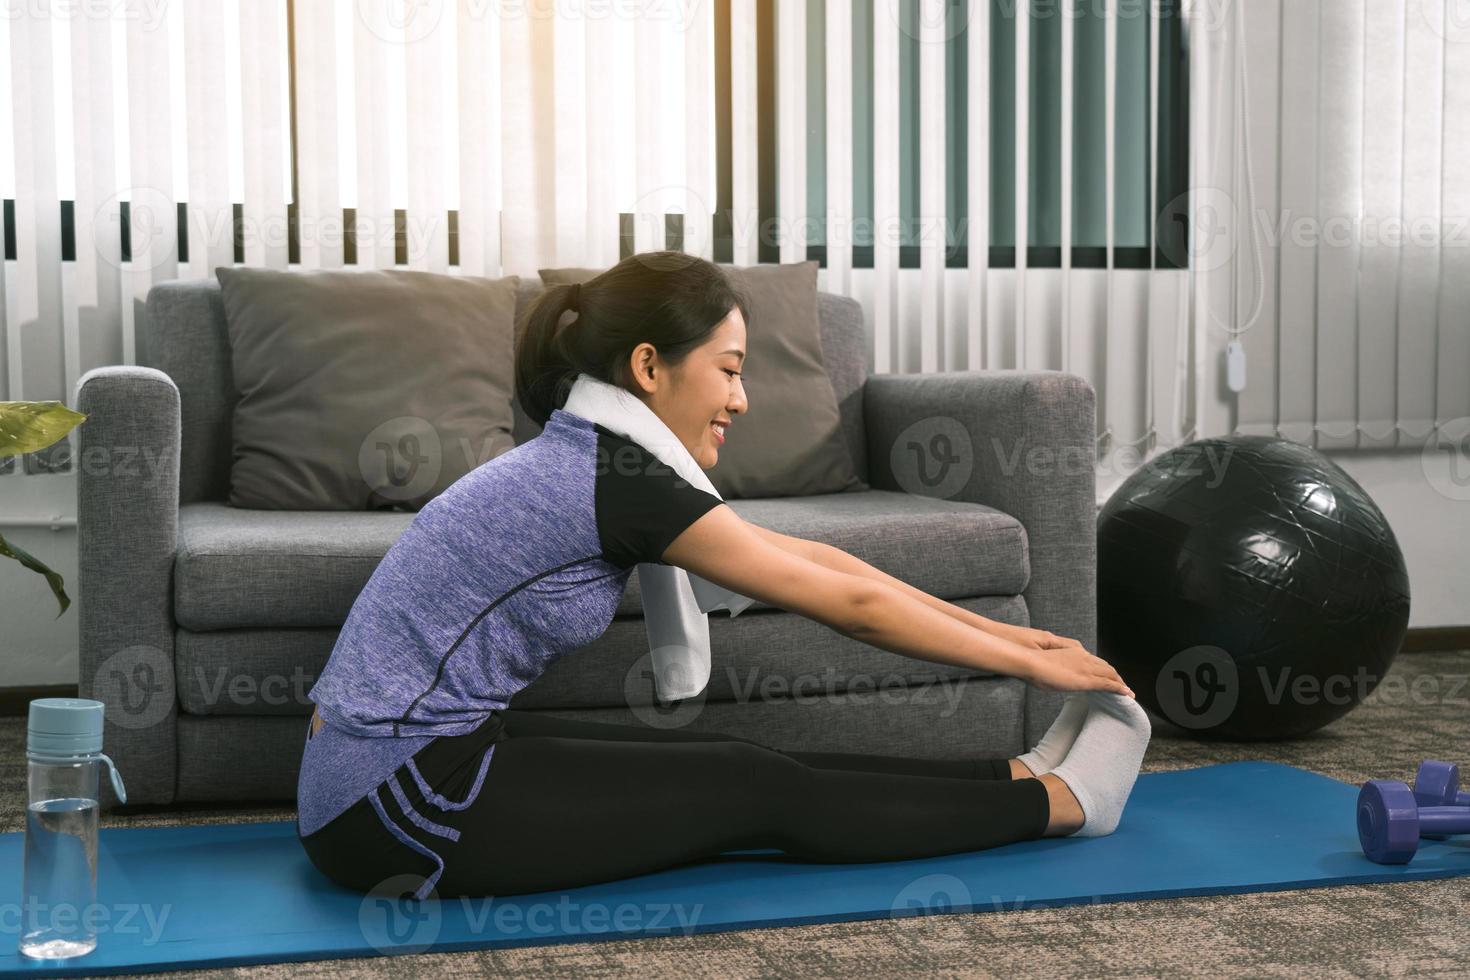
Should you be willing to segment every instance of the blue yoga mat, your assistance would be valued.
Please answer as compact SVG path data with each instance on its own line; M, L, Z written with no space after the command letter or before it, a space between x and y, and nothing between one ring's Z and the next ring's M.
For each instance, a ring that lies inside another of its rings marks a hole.
M1411 864L1394 866L1372 864L1361 852L1353 816L1358 787L1283 764L1249 761L1140 776L1118 830L1103 838L1048 838L968 853L902 861L836 865L787 861L776 851L735 851L713 861L566 891L477 899L445 899L420 903L363 895L334 886L310 865L289 822L101 830L97 949L64 963L41 964L17 954L23 842L19 832L0 835L0 865L5 868L0 976L74 976L530 945L931 914L977 912L1445 877L1470 874L1470 837L1423 841Z

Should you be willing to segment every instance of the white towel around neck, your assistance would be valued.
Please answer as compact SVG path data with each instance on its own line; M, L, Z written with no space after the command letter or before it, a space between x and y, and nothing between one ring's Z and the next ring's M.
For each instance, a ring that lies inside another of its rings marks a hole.
M640 562L637 567L658 697L665 702L693 697L706 690L711 668L708 613L724 607L735 617L754 601L673 565ZM597 423L643 447L693 486L723 499L681 441L653 411L631 392L579 372L562 410Z

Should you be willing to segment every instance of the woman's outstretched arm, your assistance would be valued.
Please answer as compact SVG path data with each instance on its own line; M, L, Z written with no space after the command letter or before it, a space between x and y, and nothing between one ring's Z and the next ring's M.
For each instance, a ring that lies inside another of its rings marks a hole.
M792 554L796 554L830 569L879 582L903 592L912 598L967 625L1015 642L1032 631L994 620L930 594L886 573L857 557L832 545L784 534L747 522L747 526L774 545Z
M1063 651L1035 651L966 624L884 582L830 568L772 543L726 505L719 505L695 520L668 545L660 559L738 593L810 618L857 640L909 657L1003 674L1070 690L1098 689L1127 692L1123 682L1107 664L1079 649Z

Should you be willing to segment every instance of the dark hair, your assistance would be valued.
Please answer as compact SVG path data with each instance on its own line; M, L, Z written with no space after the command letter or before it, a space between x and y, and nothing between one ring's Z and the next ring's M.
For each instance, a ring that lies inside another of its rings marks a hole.
M720 267L709 261L680 252L667 250L635 254L578 286L567 284L549 285L531 305L516 328L515 395L524 413L544 427L553 409L562 407L579 372L633 391L629 362L634 348L645 341L653 345L662 359L675 366L691 351L706 342L716 327L737 306L749 327L750 313L747 298ZM565 323L562 318L576 304L575 316Z

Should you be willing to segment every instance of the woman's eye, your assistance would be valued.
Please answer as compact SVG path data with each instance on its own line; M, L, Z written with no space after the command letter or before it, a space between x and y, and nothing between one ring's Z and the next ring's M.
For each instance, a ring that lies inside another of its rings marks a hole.
M724 369L726 373L733 377L737 377L741 376L740 372L735 371L730 369Z

